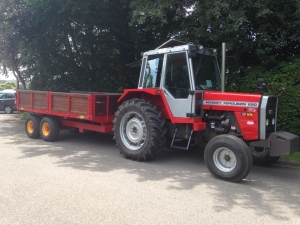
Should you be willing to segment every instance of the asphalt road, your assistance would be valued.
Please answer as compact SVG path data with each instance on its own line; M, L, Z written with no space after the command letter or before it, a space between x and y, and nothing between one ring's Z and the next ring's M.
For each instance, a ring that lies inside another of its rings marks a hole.
M279 165L268 168L254 167L246 179L239 183L230 183L213 178L205 167L202 151L187 152L172 150L165 150L153 162L141 163L124 159L117 150L111 136L100 134L73 134L67 131L62 131L58 142L48 143L40 139L34 140L27 138L24 128L24 122L19 120L19 114L8 115L0 113L0 224L103 224L206 224L300 224L300 168Z

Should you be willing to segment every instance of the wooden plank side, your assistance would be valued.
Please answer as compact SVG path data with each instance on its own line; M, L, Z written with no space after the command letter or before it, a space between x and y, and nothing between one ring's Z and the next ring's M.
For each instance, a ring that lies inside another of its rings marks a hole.
M73 114L77 114L81 116L89 116L89 95L71 94L70 95L70 113Z
M96 96L95 109L95 115L98 116L105 116L106 114L106 112L107 96L103 95L98 95Z
M115 113L118 109L118 106L121 105L117 102L119 98L121 95L121 94L119 95L113 95L109 96L110 100L109 98L109 115L114 115Z
M33 92L33 109L41 110L45 110L46 112L47 108L47 92Z
M77 119L88 120L100 123L111 123L114 117L114 113L117 111L119 105L117 101L121 95L116 93L96 93L82 92L78 93L58 92L36 91L23 91L19 90L18 93L18 98L19 106L25 111L38 113L64 117Z
M19 91L19 96L18 103L19 101L19 106L20 110L22 108L31 108L32 104L31 97L31 91L27 92Z
M101 94L95 95L96 99L95 106L96 112L95 110L95 115L98 116L103 116L107 115L107 105L108 103L108 115L114 115L117 110L118 110L119 103L117 102L121 94L113 93L103 93L105 94ZM107 98L109 102L107 103Z
M68 93L53 93L52 91L51 95L52 99L52 104L51 111L53 112L68 113Z
M117 102L121 94L117 93L105 93L101 94L94 95L95 97L95 103L94 101L95 107L95 118L93 119L95 122L102 123L112 123L112 122L115 117L114 115L117 111L120 104Z

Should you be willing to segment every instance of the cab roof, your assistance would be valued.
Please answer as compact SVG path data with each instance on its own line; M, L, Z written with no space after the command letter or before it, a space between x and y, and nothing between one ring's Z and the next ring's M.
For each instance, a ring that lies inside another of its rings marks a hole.
M186 45L187 43L180 41L172 39L169 40L158 47L157 46L156 50L164 48L175 47L175 46Z

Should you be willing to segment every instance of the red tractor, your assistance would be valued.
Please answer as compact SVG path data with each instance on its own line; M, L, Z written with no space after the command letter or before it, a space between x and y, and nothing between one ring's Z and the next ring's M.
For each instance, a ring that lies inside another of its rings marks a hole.
M209 170L215 177L229 181L236 182L246 177L250 171L252 164L267 166L277 162L281 155L288 155L299 150L299 136L283 131L276 132L277 114L277 97L268 95L222 92L220 73L215 50L192 44L187 44L174 40L170 40L156 49L143 53L140 77L137 89L126 89L122 95L111 93L67 93L24 91L18 91L17 103L19 110L34 113L27 119L25 127L27 135L31 138L36 138L40 136L47 141L53 141L58 138L59 129L76 128L81 132L90 130L109 133L113 130L115 140L120 151L125 157L139 161L152 159L164 146L177 149L187 150L192 146L196 146L203 142L207 142L204 153L205 161Z

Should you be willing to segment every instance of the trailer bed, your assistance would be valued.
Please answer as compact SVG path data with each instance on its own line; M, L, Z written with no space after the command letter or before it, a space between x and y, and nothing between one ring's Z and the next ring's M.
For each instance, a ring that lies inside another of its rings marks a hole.
M56 116L64 118L63 125L67 125L68 121L66 120L83 122L105 126L106 123L110 128L114 118L114 114L117 110L119 104L117 102L121 94L117 93L84 92L61 92L39 91L17 90L17 100L16 102L18 110L25 112L29 112L44 115Z

